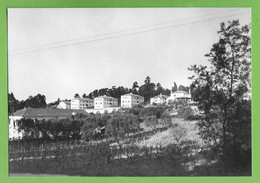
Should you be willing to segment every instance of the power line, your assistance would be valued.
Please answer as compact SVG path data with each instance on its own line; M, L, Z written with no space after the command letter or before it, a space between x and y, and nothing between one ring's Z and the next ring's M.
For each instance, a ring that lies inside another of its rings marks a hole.
M74 43L70 43L56 46L50 46L46 48L33 49L28 51L23 51L16 53L12 53L9 55L17 55L24 54L28 53L41 51L53 49L59 48L76 45L90 43L106 40L118 38L123 37L140 34L150 32L157 31L161 30L166 29L183 26L188 25L197 24L195 23L200 23L212 20L216 20L233 16L247 14L251 12L243 12L241 13L233 14L220 17L212 18L201 20L196 21L192 22L179 24L167 26L165 27L156 28L148 30L140 31L118 35L102 38L90 40L88 41L83 41ZM112 34L113 33L108 33L108 34ZM94 36L92 37L96 37L98 36ZM108 35L107 34L103 34L106 35ZM120 32L122 31L117 31Z
M230 9L229 11L225 11L216 13L212 13L200 16L196 16L183 19L180 19L172 21L156 24L144 26L139 27L135 28L131 28L123 30L117 31L112 32L103 34L96 35L80 38L75 39L71 40L63 41L50 44L40 45L31 46L26 48L17 49L13 50L10 50L10 52L15 52L24 50L29 49L35 49L35 47L49 46L53 46L59 44L66 43L74 41L76 41L80 40L93 38L102 36L114 34L119 33L125 32L129 31L142 29L148 27L152 27L157 26L164 25L176 22L188 20L196 18L205 17L212 15L217 15L225 13L230 13Z

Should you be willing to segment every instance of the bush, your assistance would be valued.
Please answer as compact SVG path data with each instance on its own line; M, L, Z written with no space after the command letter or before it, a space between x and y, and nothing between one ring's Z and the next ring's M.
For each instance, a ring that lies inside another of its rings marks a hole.
M107 122L111 117L111 115L105 114L103 115L96 115L90 116L84 119L84 123L82 127L81 128L81 135L82 133L81 139L87 141L96 139L103 135L103 131L105 131L100 129L102 129L106 126Z
M145 126L151 128L153 130L155 130L158 124L158 121L155 115L150 115L152 116L145 116L144 120Z
M199 115L189 115L186 119L190 121L197 120L201 120L203 117Z
M166 108L164 107L150 107L146 108L141 108L139 114L140 117L151 116L155 115L157 119L161 117L161 116L166 110Z
M108 120L106 128L106 134L110 137L114 138L118 140L125 136L125 135L129 135L129 133L133 132L139 129L139 121L137 116L132 114L115 114Z
M190 107L184 106L180 107L178 109L178 116L177 114L178 117L186 119L190 116L194 116L194 112L193 111Z

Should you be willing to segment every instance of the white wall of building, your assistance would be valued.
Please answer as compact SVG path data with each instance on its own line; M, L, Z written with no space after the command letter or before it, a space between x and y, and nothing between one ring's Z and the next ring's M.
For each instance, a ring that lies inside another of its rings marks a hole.
M150 104L154 104L152 103L158 104L162 104L166 103L167 96L163 95L160 94L160 95L154 97L150 99Z
M118 100L115 98L107 96L102 96L94 98L94 109L101 109L111 107L117 107L118 105Z
M172 92L170 97L167 98L167 103L169 103L169 101L181 100L190 101L191 99L191 94L187 92L183 91L175 91L177 92Z
M63 101L60 101L57 107L57 108L62 109L70 109L71 108L71 104L67 103Z
M22 132L19 132L18 129L18 120L22 119L22 116L9 116L9 121L8 119L9 125L9 139L18 139L23 137L23 136Z
M83 109L92 108L94 105L94 101L93 99L85 98L74 98L76 99L72 99L71 102L71 109Z
M137 95L133 94L129 93L131 94L122 95L121 98L121 107L126 108L132 108L134 106L144 102L144 97Z

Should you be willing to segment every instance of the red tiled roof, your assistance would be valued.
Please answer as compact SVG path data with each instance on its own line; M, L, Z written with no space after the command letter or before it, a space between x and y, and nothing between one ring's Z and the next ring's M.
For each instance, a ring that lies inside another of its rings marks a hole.
M63 102L70 105L71 103L71 101L69 100L62 100L59 102Z

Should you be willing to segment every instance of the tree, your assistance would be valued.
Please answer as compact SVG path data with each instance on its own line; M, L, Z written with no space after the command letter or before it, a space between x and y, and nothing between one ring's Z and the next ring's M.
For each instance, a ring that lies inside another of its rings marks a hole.
M168 112L164 112L161 116L160 119L160 123L164 126L171 126L172 124L172 120L170 114Z
M158 95L162 93L163 92L163 88L159 82L156 84L156 95Z
M163 89L162 94L168 96L172 95L171 94L171 90L169 89Z
M92 140L95 134L94 132L95 132L94 130L98 127L98 123L97 123L100 119L101 121L101 116L96 116L96 115L94 116L90 116L86 118L85 122L82 126L81 128L82 136L81 138L86 141Z
M74 98L80 98L80 96L77 92L74 96Z
M16 111L20 109L19 102L14 96L15 95L11 92L12 93L8 94L8 114L14 113Z
M184 91L189 92L189 87L186 87L182 85L181 84L178 88L178 90L180 90Z
M19 120L18 121L18 131L23 133L23 136L26 138L31 137L31 134L34 130L35 124L33 120L34 119L29 119L23 118Z
M178 90L177 84L174 82L174 86L172 88L172 92L174 92Z
M145 116L144 121L145 126L149 128L151 128L152 131L154 131L159 123L158 124L158 120L156 116L157 115L152 115L150 116Z
M98 94L99 92L99 96L108 95L108 88L102 88L100 90L99 88Z
M137 82L135 81L133 84L131 91L132 89L132 93L137 94L138 94L138 90L139 86Z
M118 144L120 147L120 140L121 140L127 135L129 135L129 133L133 132L139 129L139 121L136 115L130 114L114 114L107 122L106 131L106 135L107 133L108 137L112 137Z
M144 82L145 82L146 85L149 85L151 80L152 79L148 76L147 76Z
M140 86L139 91L138 90L139 95L143 96L144 97L144 101L147 102L151 99L150 98L156 95L155 84L151 82L151 78L148 76L147 76L144 82L144 85Z
M234 154L230 154L231 151L237 155L241 154L241 152L251 152L251 145L250 140L243 140L245 137L250 138L251 134L250 128L251 124L251 112L245 112L247 111L251 111L250 101L244 100L244 95L250 90L251 84L251 48L250 25L240 26L239 21L237 20L227 22L229 24L221 23L219 33L219 41L213 45L209 53L205 55L208 59L211 67L193 65L190 69L196 74L190 78L193 80L191 87L194 100L198 102L200 108L205 111L205 119L200 122L200 132L205 141L210 142L216 142L213 147L219 149L219 155L224 165L224 173L225 173L232 168L237 170L242 167L235 165ZM251 156L241 156L235 159L239 162L247 163L247 166L250 170ZM237 115L239 110L241 114L245 114L246 116Z
M139 112L139 116L141 117L150 116L155 116L157 119L161 117L161 116L165 111L166 109L163 107L148 107L146 108L141 108Z
M88 98L88 96L84 93L82 96L82 98Z
M29 98L24 101L25 105L25 107L40 108L45 108L47 106L46 101L46 97L44 95L38 94L35 96L29 96Z
M133 84L132 89L135 89L139 87L138 83L135 81Z

